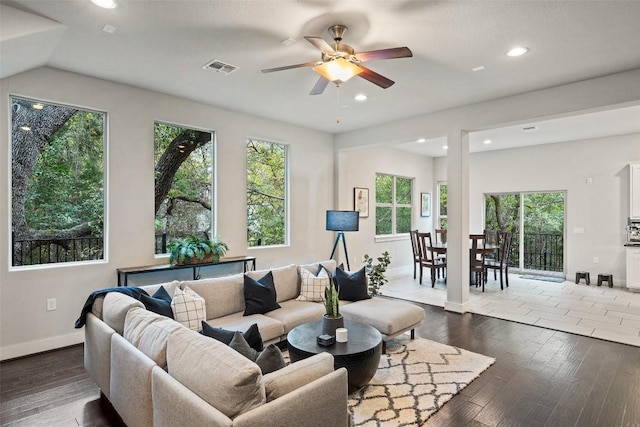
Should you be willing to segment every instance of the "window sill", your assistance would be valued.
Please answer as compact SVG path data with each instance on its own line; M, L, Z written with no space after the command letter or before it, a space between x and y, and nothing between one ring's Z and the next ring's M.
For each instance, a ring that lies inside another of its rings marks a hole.
M403 234L385 235L376 235L374 239L375 243L391 242L396 241L401 241L408 240L409 238L409 233L401 233Z

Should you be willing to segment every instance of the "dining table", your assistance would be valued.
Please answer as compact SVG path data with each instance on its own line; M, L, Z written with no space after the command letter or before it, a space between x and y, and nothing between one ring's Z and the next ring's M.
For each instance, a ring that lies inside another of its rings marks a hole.
M438 242L431 245L428 249L432 254L433 257L446 257L447 249L447 243ZM485 245L476 249L478 251L484 251L486 258L486 256L498 251L500 248L500 246L495 244L485 244ZM471 246L472 244L471 239L469 242L469 250L472 250Z

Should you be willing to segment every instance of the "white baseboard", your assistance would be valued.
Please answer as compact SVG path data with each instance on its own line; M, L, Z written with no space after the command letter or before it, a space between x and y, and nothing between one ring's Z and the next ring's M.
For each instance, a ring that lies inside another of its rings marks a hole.
M469 302L466 302L462 304L445 301L444 305L444 309L448 311L450 311L462 314L468 312L470 309Z
M84 342L84 330L68 334L35 341L2 347L0 347L0 360L6 360L55 349L78 344Z

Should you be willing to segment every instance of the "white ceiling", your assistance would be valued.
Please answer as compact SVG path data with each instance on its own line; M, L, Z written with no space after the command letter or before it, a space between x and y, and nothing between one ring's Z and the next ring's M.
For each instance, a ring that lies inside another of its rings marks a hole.
M5 77L39 66L45 65L166 93L335 134L350 131L385 122L634 69L640 68L640 1L443 1L305 0L203 1L119 0L119 6L113 10L100 9L87 0L0 0L0 77ZM329 41L328 26L341 23L349 27L343 41L359 51L406 46L414 52L412 58L366 62L369 68L397 82L386 91L358 77L343 84L339 90L330 85L321 96L308 95L319 75L306 67L262 75L261 69L318 60L321 54L302 37L306 35L321 36ZM519 126L471 134L471 151L580 139L615 134L640 132L640 106L576 117L536 123L540 130L524 134ZM432 140L422 144L402 144L397 147L435 156L443 155L441 142ZM238 70L225 76L200 69L213 58L238 66ZM508 58L504 52L516 45L525 45L531 52L520 58ZM355 102L352 97L361 92L369 96L366 102ZM113 34L101 31L107 23L117 29ZM287 37L298 40L291 46L280 44ZM472 68L482 65L487 69L475 73ZM494 141L489 146L480 142L488 137Z

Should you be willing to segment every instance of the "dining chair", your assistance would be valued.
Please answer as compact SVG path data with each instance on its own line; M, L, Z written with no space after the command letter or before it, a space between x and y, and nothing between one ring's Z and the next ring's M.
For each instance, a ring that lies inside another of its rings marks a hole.
M436 243L441 243L443 244L447 242L447 230L445 229L435 229L435 233Z
M485 229L484 232L486 244L499 248L500 246L500 230L491 230ZM494 251L485 253L485 261L495 260L499 259L499 251L498 250Z
M417 234L419 243L420 257L420 271L419 282L422 286L423 270L429 267L432 287L435 287L436 273L438 270L442 270L446 280L446 262L434 257L432 238L430 232Z
M506 285L509 288L508 276L509 256L512 239L512 232L500 232L500 246L498 259L494 260L485 260L485 281L486 279L486 275L489 269L494 270L494 280L496 277L496 272L499 271L500 277L500 286L503 291L503 272L505 277Z
M416 279L417 266L421 265L420 264L420 253L418 235L419 230L410 230L410 236L413 254L414 279Z
M470 276L470 280L475 278L475 287L482 285L482 293L485 289L485 266L486 244L485 234L473 234L469 236L471 241L470 256Z

